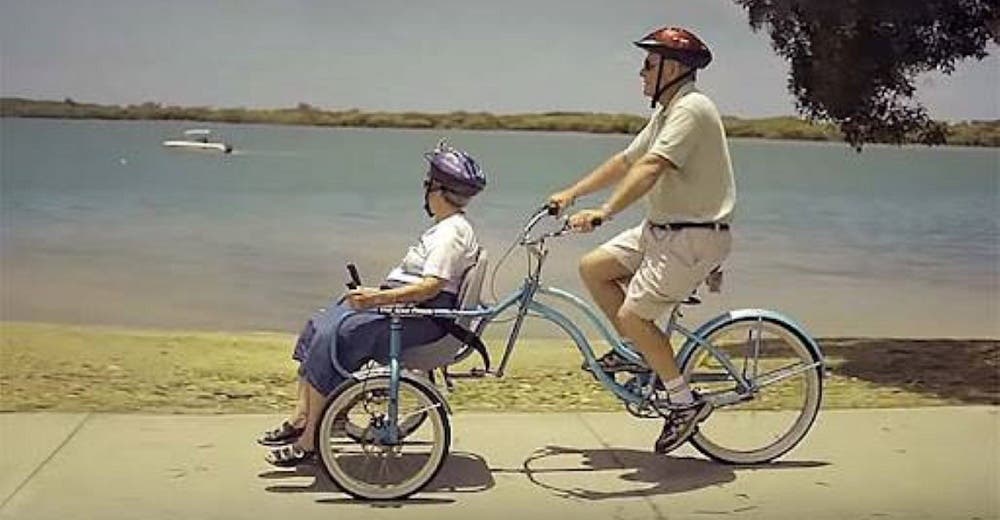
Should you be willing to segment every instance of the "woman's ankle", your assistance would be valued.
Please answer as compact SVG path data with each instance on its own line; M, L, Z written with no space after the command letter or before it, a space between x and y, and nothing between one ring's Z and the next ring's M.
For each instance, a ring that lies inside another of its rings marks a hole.
M293 443L295 446L303 451L307 452L311 452L315 451L315 442L311 439L306 439L303 437L301 437Z

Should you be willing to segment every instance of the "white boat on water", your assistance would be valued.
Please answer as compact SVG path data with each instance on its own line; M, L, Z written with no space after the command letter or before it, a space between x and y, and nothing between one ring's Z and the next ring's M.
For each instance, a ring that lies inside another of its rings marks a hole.
M217 151L225 153L231 153L233 149L232 145L222 142L210 140L211 131L207 129L191 129L184 132L185 139L164 141L163 145L167 147L178 148L184 148L209 151Z

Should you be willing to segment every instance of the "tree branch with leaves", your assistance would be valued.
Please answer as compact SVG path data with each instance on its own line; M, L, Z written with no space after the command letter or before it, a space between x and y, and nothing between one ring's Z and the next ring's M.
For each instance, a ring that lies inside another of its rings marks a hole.
M867 142L940 144L945 142L946 126L931 119L922 105L914 99L916 76L934 70L949 74L954 71L956 63L967 58L981 59L987 56L987 46L1000 43L1000 0L734 0L748 11L750 26L755 30L767 30L776 53L790 62L789 90L794 95L798 112L813 121L831 121L838 125L846 141L858 150Z

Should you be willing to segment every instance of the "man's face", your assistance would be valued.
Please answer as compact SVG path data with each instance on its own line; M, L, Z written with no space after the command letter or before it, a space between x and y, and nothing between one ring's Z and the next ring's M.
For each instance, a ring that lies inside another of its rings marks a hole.
M663 58L659 55L654 53L648 53L640 69L640 76L643 81L643 94L647 97L652 97L655 93L657 82L657 77L656 77L660 62ZM678 68L678 63L672 60L664 60L662 71L662 76L659 82L661 86L664 85L672 79L676 73Z

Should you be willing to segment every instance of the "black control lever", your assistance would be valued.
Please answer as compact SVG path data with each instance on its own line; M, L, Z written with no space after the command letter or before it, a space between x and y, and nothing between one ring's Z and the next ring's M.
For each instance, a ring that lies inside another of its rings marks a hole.
M346 285L349 290L354 290L361 286L361 280L355 265L350 262L347 266L351 279Z
M550 215L554 216L559 214L559 208L557 204L549 202L545 207ZM590 222L592 227L597 227L603 224L603 219L599 217L594 217Z

